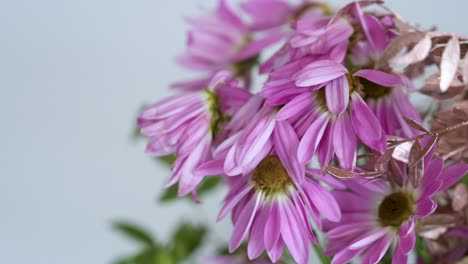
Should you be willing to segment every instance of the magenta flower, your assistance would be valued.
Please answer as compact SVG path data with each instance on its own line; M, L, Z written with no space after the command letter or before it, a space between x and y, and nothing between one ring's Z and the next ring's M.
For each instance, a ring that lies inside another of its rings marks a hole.
M242 75L251 65L247 63L242 63L257 56L260 52L268 46L280 40L284 36L280 33L264 34L260 36L255 35L244 21L242 21L241 17L230 9L226 0L219 0L219 5L215 12L203 17L186 19L193 28L189 34L186 52L177 58L177 62L181 65L192 70L197 71L204 72L206 76L199 79L177 83L172 86L189 90L194 90L203 89L208 83L212 75L219 70L224 70L233 69L236 75Z
M391 185L387 182L382 180L366 180L362 178L355 178L347 181L348 191L337 190L333 192L343 213L341 221L337 223L325 223L328 230L326 234L329 240L327 253L334 256L332 263L346 263L358 255L362 256L361 263L378 263L390 247L393 241L396 240L396 246L392 253L393 263L398 264L407 264L408 255L414 250L416 236L414 228L417 220L432 214L438 205L430 198L437 192L444 190L454 183L468 171L468 164L457 164L444 168L442 159L435 159L427 162L421 182L417 188L413 188L406 175L406 169L404 165L401 172L405 180L402 187Z
M146 152L153 156L163 156L175 154L177 158L172 169L173 174L167 185L168 187L179 181L179 195L182 196L194 191L196 187L204 177L194 173L195 168L200 164L210 160L213 141L224 115L228 115L237 109L247 101L251 95L246 91L237 87L229 72L219 72L211 81L209 88L198 92L188 92L168 98L145 109L138 118L138 126L143 134L150 137Z
M312 231L309 220L309 214L317 225L321 226L319 215L320 214L332 221L338 221L340 217L340 211L333 197L329 191L310 178L313 172L308 170L308 177L304 179L302 184L298 184L288 171L288 164L282 161L280 157L273 154L263 158L256 168L245 175L227 178L230 189L217 219L221 219L231 212L234 227L229 246L231 252L236 249L248 234L249 238L247 252L249 258L254 259L261 255L264 250L274 263L282 256L283 249L286 246L297 263L304 264L308 263L310 242L316 243L316 239ZM290 155L289 159L294 159L294 155Z

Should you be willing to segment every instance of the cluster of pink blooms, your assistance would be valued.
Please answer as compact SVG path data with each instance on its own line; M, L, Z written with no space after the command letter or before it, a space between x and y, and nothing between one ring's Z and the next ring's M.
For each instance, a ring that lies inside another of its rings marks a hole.
M327 239L325 253L332 257L332 263L347 263L356 258L362 263L378 263L388 251L392 255L392 263L407 263L411 253L415 251L418 223L433 214L438 206L432 196L447 190L467 173L468 165L440 157L437 152L438 134L423 130L423 119L408 98L409 94L419 92L413 85L415 74L389 66L387 50L398 37L415 32L402 25L400 17L382 6L380 1L353 2L334 13L327 5L306 0L293 4L285 0L244 0L238 9L231 8L226 0L219 0L217 8L210 14L188 20L192 28L189 34L186 51L176 59L179 64L202 75L192 80L175 83L177 94L146 108L138 117L138 126L149 141L146 152L154 156L176 155L167 187L178 183L178 196L190 194L197 200L197 186L208 176L222 177L229 190L218 216L218 221L230 214L233 226L229 249L232 253L246 241L246 256L253 261L260 257L262 263L279 262L286 248L297 263L304 264L310 261L311 244L318 244L316 233L322 231ZM256 86L257 76L264 76L267 80ZM265 59L266 50L275 52ZM431 45L443 43L441 38ZM467 124L462 120L461 127Z

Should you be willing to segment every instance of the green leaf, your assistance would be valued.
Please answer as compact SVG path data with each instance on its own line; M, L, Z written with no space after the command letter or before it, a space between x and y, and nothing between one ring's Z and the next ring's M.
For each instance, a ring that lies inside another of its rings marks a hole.
M208 177L201 183L197 189L198 196L201 197L205 195L216 188L220 184L222 179L220 178L222 177ZM172 201L178 198L177 193L178 188L178 184L176 184L166 189L165 189L161 196L159 197L159 201L162 202L167 202ZM189 199L193 201L192 196L188 195L183 198Z
M324 254L324 252L320 245L313 245L314 248L322 264L330 264L331 262L330 258Z
M424 242L422 238L418 237L416 241L416 246L417 254L423 259L426 264L432 264L432 258L428 252L427 253L426 249L424 245Z
M171 167L173 163L174 163L176 159L176 155L167 155L169 156L157 157L156 160L159 163L163 163L161 164L166 165L170 167Z
M178 262L186 259L196 250L200 247L205 236L207 231L204 227L200 226L196 226L186 223L182 223L174 233L172 237L173 255Z
M113 223L113 228L121 233L126 236L146 246L151 248L155 246L154 240L148 232L142 228L134 224L133 224L126 222L118 221Z

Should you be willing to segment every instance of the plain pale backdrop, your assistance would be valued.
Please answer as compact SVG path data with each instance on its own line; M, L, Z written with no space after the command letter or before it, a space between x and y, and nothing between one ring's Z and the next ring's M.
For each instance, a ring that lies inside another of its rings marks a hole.
M76 264L91 263L108 263L121 254L130 253L135 249L134 245L113 232L110 227L112 219L130 219L147 227L164 240L181 217L199 222L212 223L216 234L209 240L217 245L231 233L229 221L214 225L223 190L207 197L201 207L185 202L162 205L155 203L158 194L168 177L168 171L144 155L144 143L130 140L136 113L142 103L158 100L172 93L165 87L190 75L172 62L173 56L183 51L187 28L182 16L195 15L200 5L210 6L216 1L106 0L0 0L0 166L0 263ZM437 25L444 31L468 33L467 16L468 0L388 0L387 5L405 17L426 27ZM347 1L331 1L339 6Z

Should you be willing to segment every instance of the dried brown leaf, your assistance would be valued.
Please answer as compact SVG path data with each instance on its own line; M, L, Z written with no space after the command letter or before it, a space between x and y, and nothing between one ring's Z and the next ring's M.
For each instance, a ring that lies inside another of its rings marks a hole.
M432 97L437 100L445 100L450 99L460 94L464 91L466 86L462 83L455 79L453 81L450 87L443 93L440 89L440 76L437 74L433 74L426 79L425 84L423 88L419 90L422 93Z
M348 4L339 10L337 12L334 17L330 20L329 25L333 23L336 19L345 15L350 12L355 5L359 5L362 8L366 7L370 5L377 4L381 4L384 2L381 0L363 0L361 1L353 2Z
M423 132L427 133L428 131L420 124L414 120L408 117L404 116L403 117L403 118L407 124L413 128L422 132Z
M420 158L422 151L422 147L419 141L420 140L415 140L415 141L412 147L409 155L408 162L410 164L415 164L411 167L409 167L409 175L410 181L413 187L418 187L419 185L420 180L422 177L424 169L424 162L422 158Z
M395 160L390 160L389 165L390 163L389 171L390 169L390 176L398 185L402 186L403 184L403 176L400 169L397 164Z
M353 177L360 176L368 178L374 178L379 177L383 175L383 173L379 171L361 172L353 172L341 169L331 166L327 166L326 170L331 175L341 179L349 179Z
M342 179L348 179L354 177L355 175L353 172L344 170L331 166L327 166L326 170L327 170L328 173L335 177Z
M456 76L456 71L457 73L458 66L460 59L460 49L458 37L452 37L449 41L442 55L442 59L440 69L441 74L440 81L440 88L443 93L450 87L452 82Z
M422 61L428 56L432 46L432 42L430 37L426 34L422 40L421 40L408 52L399 56L397 56L393 58L389 61L392 66L393 67L397 67L406 68L408 65L420 62Z
M374 169L379 169L380 167L385 165L391 160L393 152L394 152L394 148L390 148L386 150L384 154L377 159L374 165Z
M380 59L377 63L377 68L380 68L384 66L388 63L388 61L394 57L404 49L407 48L411 44L417 43L423 39L426 35L422 32L410 32L403 34L398 37L395 39L388 45Z
M408 163L410 152L412 148L413 144L413 142L403 142L405 143L398 144L395 149L392 155L393 158L397 160L401 161L405 163Z
M460 106L455 106L453 107L453 111L455 115L455 117L456 117L462 120L468 120L468 113L463 110ZM466 104L468 104L468 101L465 101Z
M457 215L445 213L446 214L439 213L435 214L422 218L419 223L422 226L444 226L449 227L454 225L457 221L458 217Z
M468 52L466 52L464 57L462 61L462 70L463 80L464 84L468 85ZM466 46L468 46L467 44Z
M439 45L433 49L430 53L435 56L440 57L441 57L446 46L446 44L442 44L444 45ZM464 57L462 56L465 55L465 57L468 50L468 43L460 43L460 58ZM434 38L433 41L435 41Z
M455 187L453 193L452 203L452 207L455 211L460 212L468 205L468 191L466 185L462 183L455 185Z
M410 168L416 165L416 163L422 160L431 150L435 145L437 141L439 136L437 135L433 135L435 136L432 136L428 144L420 153L415 159L414 163L410 162L408 165Z

